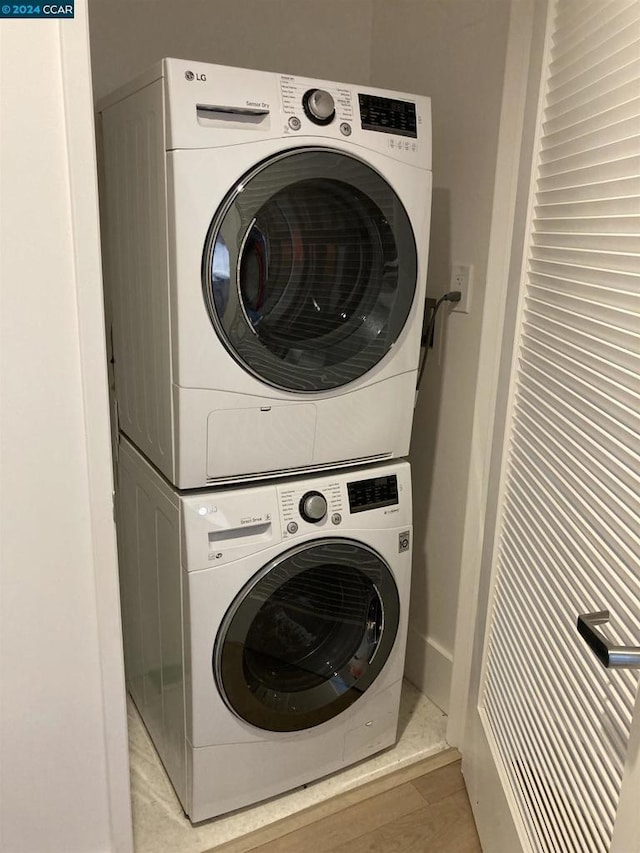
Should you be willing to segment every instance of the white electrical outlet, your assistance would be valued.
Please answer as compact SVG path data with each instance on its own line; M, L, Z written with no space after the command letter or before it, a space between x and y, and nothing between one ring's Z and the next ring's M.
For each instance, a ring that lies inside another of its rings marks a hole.
M454 303L452 310L456 312L465 313L469 313L471 300L471 291L473 267L470 265L453 265L451 271L450 291L461 291L461 299L458 303Z

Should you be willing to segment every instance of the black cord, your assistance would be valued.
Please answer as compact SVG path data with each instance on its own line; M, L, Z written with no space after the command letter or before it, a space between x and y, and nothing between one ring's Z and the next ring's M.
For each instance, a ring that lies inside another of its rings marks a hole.
M432 310L426 333L422 335L421 344L425 349L425 352L417 379L416 390L416 394L419 390L426 365L431 340L433 336L437 312L441 304L446 301L456 303L461 300L461 291L450 291L437 300Z

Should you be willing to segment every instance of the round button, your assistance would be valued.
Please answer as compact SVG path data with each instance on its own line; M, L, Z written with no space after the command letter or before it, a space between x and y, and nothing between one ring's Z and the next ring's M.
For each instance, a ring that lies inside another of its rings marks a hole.
M352 129L350 125L346 122L342 122L340 126L340 129L343 135L348 136L350 136L352 132Z
M341 523L342 519L341 513L332 513L331 520L334 525L338 525Z
M325 517L327 510L327 502L322 493L315 491L311 491L304 494L300 502L299 510L302 517L306 522L316 523L320 521Z
M291 116L288 121L289 126L292 130L296 131L300 129L301 125L300 119L296 116Z
M292 521L287 525L287 531L292 534L296 533L298 529L298 525L296 522Z
M333 119L335 115L335 105L333 97L329 92L319 89L309 89L303 97L303 108L308 117L315 123L321 125L329 124Z

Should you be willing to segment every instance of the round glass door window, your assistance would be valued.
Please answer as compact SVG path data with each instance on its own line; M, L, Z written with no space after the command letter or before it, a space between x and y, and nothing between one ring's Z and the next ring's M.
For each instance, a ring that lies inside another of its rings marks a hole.
M359 698L379 674L393 647L399 623L399 600L396 585L388 565L374 550L351 540L334 538L293 548L266 566L241 592L228 611L219 630L213 653L213 666L216 683L226 703L238 717L259 728L271 731L294 731L315 726L336 716Z
M400 334L408 318L416 288L417 257L413 233L406 211L392 187L375 171L357 158L327 149L303 148L277 155L256 166L231 189L210 226L203 253L203 284L206 306L213 325L231 355L252 374L271 386L298 392L315 392L345 385L366 373L386 355Z

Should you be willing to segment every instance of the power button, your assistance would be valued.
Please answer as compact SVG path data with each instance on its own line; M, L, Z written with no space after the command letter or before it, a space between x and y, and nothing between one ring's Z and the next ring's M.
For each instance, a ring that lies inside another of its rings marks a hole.
M399 534L399 553L405 552L409 550L410 544L410 531L404 531Z

